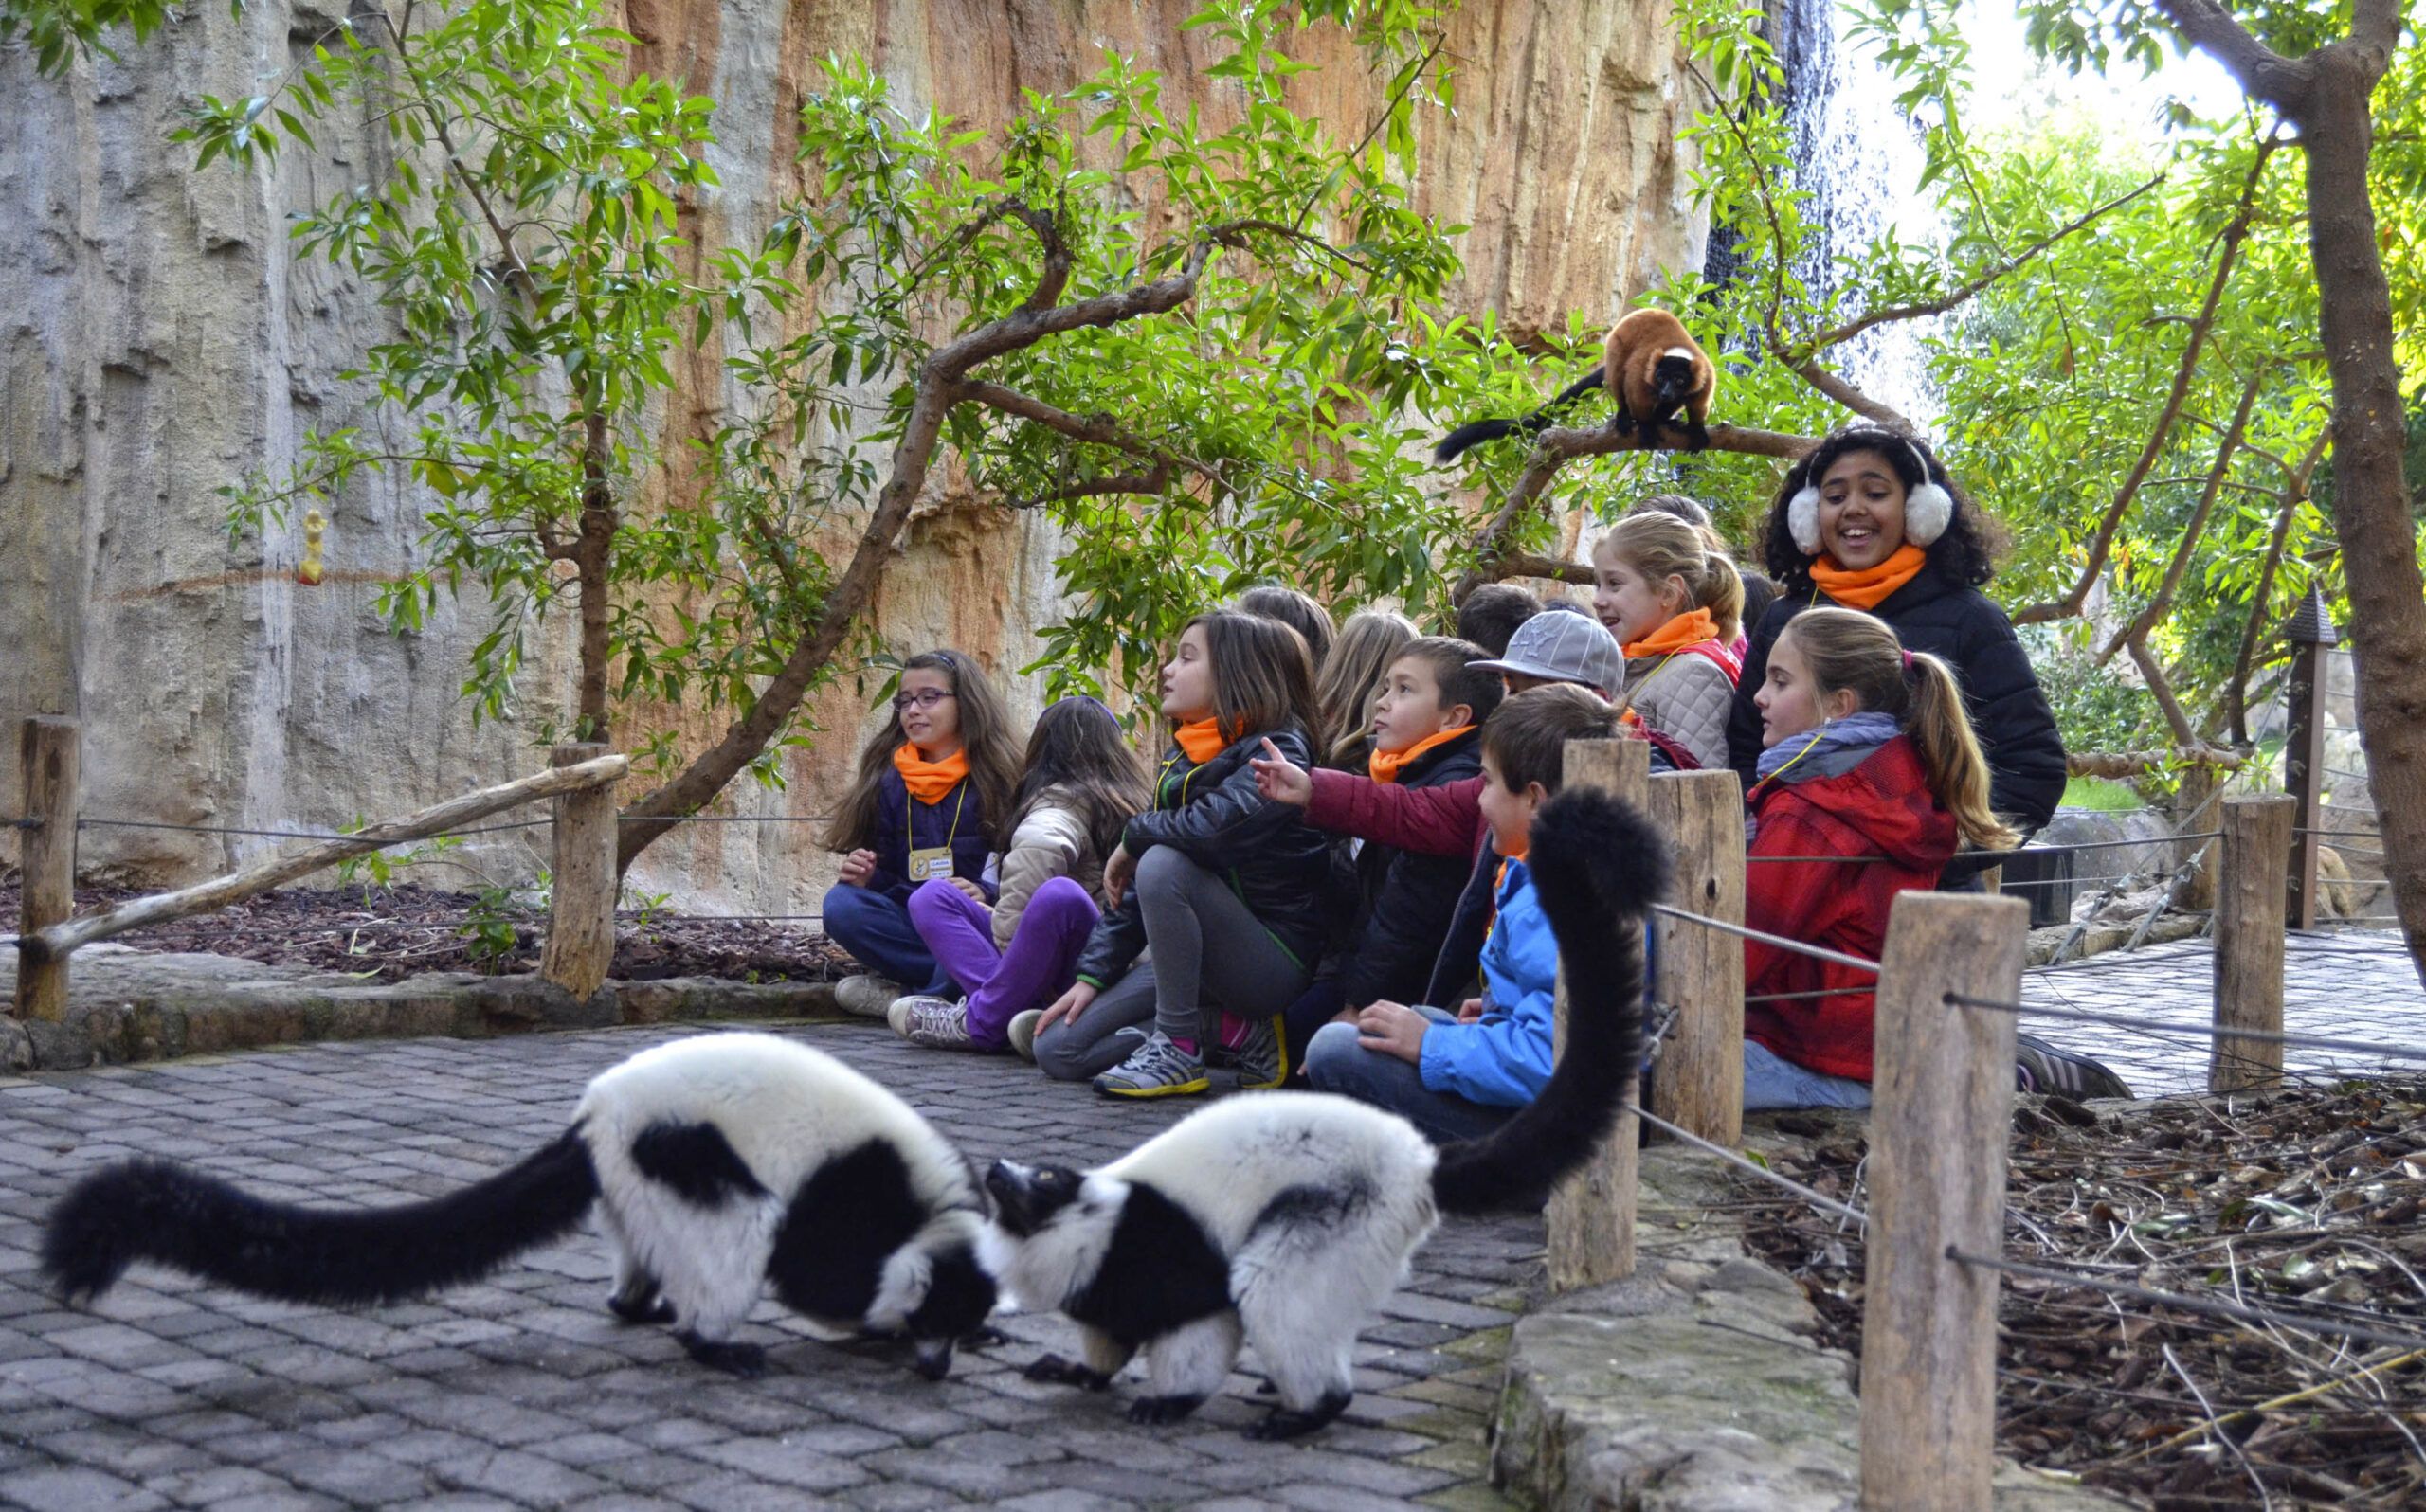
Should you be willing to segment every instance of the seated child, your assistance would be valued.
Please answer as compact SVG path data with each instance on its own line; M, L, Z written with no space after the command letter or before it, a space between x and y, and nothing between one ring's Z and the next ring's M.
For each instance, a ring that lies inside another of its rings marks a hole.
M1988 807L1989 776L1951 670L1932 655L1905 653L1891 627L1865 613L1823 607L1798 615L1776 639L1756 696L1765 740L1752 790L1746 919L1748 927L1874 961L1881 958L1894 893L1933 888L1959 843L2002 849L2017 837ZM1747 943L1747 996L1746 1019L1746 1108L1805 1107L1867 1107L1871 1097L1874 975L1754 940ZM2022 1078L2060 1076L2083 1095L2130 1095L2106 1068L2035 1041L2024 1046ZM1848 858L1760 862L1761 856Z
M1290 1043L1301 1044L1344 1007L1362 1007L1376 1000L1421 1001L1470 870L1462 836L1458 851L1450 855L1427 854L1367 841L1355 855L1356 909L1344 950L1286 1016ZM1417 792L1472 783L1480 773L1477 728L1499 705L1503 693L1498 675L1478 666L1481 649L1463 641L1438 637L1409 640L1386 666L1371 713L1371 751L1365 764L1371 782Z
M1303 636L1276 621L1227 611L1201 615L1186 626L1163 677L1163 711L1174 728L1149 809L1132 818L1106 866L1106 890L1114 906L1095 926L1076 965L1076 983L1030 1020L1024 1014L1009 1030L1014 1046L1026 1039L1040 1069L1059 1080L1089 1079L1105 1095L1135 1099L1202 1093L1209 1089L1203 1040L1209 1029L1235 1053L1242 1086L1277 1086L1289 1072L1288 1047L1279 1035L1281 1012L1305 990L1323 935L1318 895L1330 874L1330 845L1293 811L1260 801L1247 759L1268 741L1299 761L1310 761L1321 738L1311 661Z
M1315 1035L1307 1051L1308 1081L1313 1088L1359 1098L1404 1116L1438 1142L1472 1138L1495 1128L1537 1095L1550 1074L1558 952L1524 862L1533 816L1560 785L1567 741L1616 737L1618 719L1611 706L1576 687L1551 685L1510 699L1483 726L1479 807L1500 855L1494 891L1495 914L1479 959L1486 993L1456 1012L1381 999L1365 1006L1354 1023L1328 1024Z
M1011 837L998 867L1000 893L990 909L949 880L927 881L910 897L909 913L919 936L967 998L962 1003L932 995L903 996L892 1004L887 1017L895 1031L918 1046L997 1052L1009 1048L1006 1029L1016 1015L1050 1002L1072 984L1077 955L1102 913L1095 894L1102 883L1104 860L1119 844L1124 825L1150 801L1141 763L1112 711L1096 699L1081 695L1059 701L1043 711L1029 739L1025 769L1006 822Z
M828 831L826 847L842 855L839 882L824 895L823 921L826 936L869 969L837 983L838 1005L860 1017L884 1017L895 999L910 992L943 992L950 981L911 922L907 905L916 887L929 880L946 880L979 901L991 902L995 889L986 878L987 859L1008 832L999 830L1020 779L1018 738L1000 696L974 659L953 649L914 656L903 667L890 719L863 747L856 777Z
M1634 720L1682 748L1678 766L1717 770L1728 762L1728 723L1742 665L1730 646L1738 632L1744 587L1731 560L1714 547L1715 536L1670 513L1638 513L1620 518L1594 546L1595 614L1622 646L1627 673L1623 702Z

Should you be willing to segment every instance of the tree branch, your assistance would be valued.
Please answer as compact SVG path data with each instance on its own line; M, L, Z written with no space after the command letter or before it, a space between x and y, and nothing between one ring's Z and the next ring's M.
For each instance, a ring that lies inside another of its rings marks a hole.
M1772 353L1778 361L1827 398L1863 417L1900 433L1910 434L1917 430L1910 420L1886 404L1869 397L1846 379L1820 364L1816 357L1806 356L1798 360L1788 356L1772 332L1770 338Z
M2257 41L2215 0L2154 0L2157 7L2191 45L2210 54L2238 80L2247 94L2295 117L2305 108L2317 73L2308 60L2288 61ZM2393 0L2362 0L2361 11L2393 11ZM2398 19L2395 13L2390 23L2397 37Z
M1157 460L1150 468L1092 480L1070 484L1026 499L1005 499L1005 506L1015 510L1032 509L1050 503L1088 497L1128 495L1157 495L1169 485L1176 470L1168 460Z
M972 402L1036 423L1079 441L1111 447L1168 467L1179 466L1206 478L1218 487L1227 489L1227 481L1218 468L1132 435L1118 425L1108 413L1082 417L1007 387L980 380L965 380L954 388L953 402Z
M2062 599L2026 605L2012 616L2016 625L2049 621L2079 615L2090 591L2103 572L2123 518L2163 449L2188 394L2224 292L2254 218L2256 193L2269 157L2279 143L2279 135L2270 135L2258 148L2234 217L2224 229L2215 273L2191 331L2166 401L2144 448L2102 518L2078 578Z
M2167 175L2160 173L2140 187L2093 209L1996 265L1940 299L1873 311L1821 333L1795 350L1808 357L1883 324L1946 314L1971 299L2057 243L2163 184Z
M2206 527L2214 505L2240 444L2245 428L2268 370L2262 364L2246 383L2232 422L2222 437L2193 515L2182 530L2173 556L2154 596L2095 659L2101 667L2129 639L2144 639L2169 613L2182 577Z
M2247 729L2248 685L2254 674L2256 653L2275 579L2300 503L2307 499L2310 478L2330 441L2331 430L2328 423L2320 432L2299 467L2280 493L2281 501L2260 578L2254 593L2226 695L2226 734L2236 747L2252 745Z
M1481 567L1490 581L1504 581L1511 578L1532 578L1556 581L1578 585L1592 585L1597 581L1593 569L1582 564L1560 561L1538 553L1510 552L1494 557Z
M1484 567L1499 558L1498 545L1528 507L1537 499L1566 462L1577 457L1605 455L1638 449L1638 439L1604 427L1590 428L1553 427L1541 432L1525 467L1498 508L1478 532L1470 550L1477 565L1461 576L1452 590L1453 601L1459 603L1490 578ZM1789 459L1799 458L1819 443L1818 438L1722 425L1709 427L1710 449ZM1672 423L1660 430L1660 450L1684 450L1688 437Z

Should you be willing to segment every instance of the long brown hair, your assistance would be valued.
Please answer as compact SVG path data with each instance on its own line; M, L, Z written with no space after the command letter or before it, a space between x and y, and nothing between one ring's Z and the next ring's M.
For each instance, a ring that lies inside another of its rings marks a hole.
M1225 739L1235 742L1249 734L1273 729L1293 722L1305 729L1311 749L1321 749L1326 728L1313 691L1313 666L1305 639L1296 630L1278 621L1230 609L1199 614L1182 631L1203 627L1211 664L1217 727Z
M1081 816L1096 857L1106 857L1118 846L1129 819L1150 805L1151 794L1144 765L1113 712L1096 699L1083 694L1063 698L1044 710L1029 737L1023 777L1001 833L1005 846L1026 815L1050 794L1076 808Z
M1853 693L1863 710L1883 712L1895 718L1921 756L1931 793L1955 818L1964 839L1979 849L2004 849L2019 843L2019 836L1994 814L1989 805L1990 777L1953 671L1940 657L1925 653L1906 654L1891 626L1868 614L1828 606L1803 611L1788 622L1780 639L1791 636L1809 671L1816 698L1822 700L1839 690Z
M1367 734L1379 684L1403 647L1417 638L1414 624L1404 616L1385 610L1365 610L1352 615L1342 628L1328 659L1323 661L1316 686L1316 699L1332 740L1321 758L1333 764L1349 759Z
M1261 584L1243 592L1232 607L1238 612L1276 620L1297 631L1305 640L1317 675L1326 667L1333 649L1337 629L1329 610L1318 601L1303 591L1276 584Z
M1594 547L1594 557L1607 556L1623 563L1656 587L1672 575L1682 580L1690 607L1710 610L1721 640L1731 640L1740 631L1744 602L1743 580L1714 531L1670 513L1653 512L1632 513L1619 519Z
M942 670L956 699L961 742L969 765L969 781L980 805L981 831L991 849L999 849L1011 834L1007 823L1022 774L1020 740L1005 704L990 679L970 657L955 649L942 649L919 654L903 664L903 671ZM861 749L853 782L826 833L825 849L840 854L871 847L876 842L883 776L892 769L894 752L908 740L896 711Z

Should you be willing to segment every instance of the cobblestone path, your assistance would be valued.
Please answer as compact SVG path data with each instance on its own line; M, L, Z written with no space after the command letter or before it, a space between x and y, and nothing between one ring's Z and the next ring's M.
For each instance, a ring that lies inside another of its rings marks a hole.
M258 1512L344 1506L729 1512L821 1506L910 1509L973 1503L1031 1512L1152 1507L1503 1506L1483 1482L1484 1436L1515 1288L1539 1267L1539 1219L1446 1224L1359 1349L1358 1397L1343 1422L1299 1445L1258 1445L1236 1431L1262 1413L1248 1375L1176 1429L1134 1429L1120 1415L1132 1383L1101 1396L1027 1384L1018 1369L1043 1349L1072 1349L1075 1335L1058 1316L1000 1319L1013 1343L960 1356L949 1382L926 1384L887 1346L824 1343L769 1303L745 1335L771 1344L769 1376L738 1382L692 1365L662 1329L621 1327L605 1311L606 1261L594 1237L538 1251L491 1281L420 1304L353 1314L260 1302L141 1268L90 1313L64 1310L32 1280L37 1220L66 1183L96 1163L136 1152L187 1158L260 1193L326 1203L386 1203L445 1191L510 1163L559 1130L582 1083L608 1064L674 1032L647 1029L476 1041L352 1043L0 1082L0 1505L60 1512L209 1506ZM896 1088L980 1161L1001 1153L1092 1164L1115 1155L1185 1110L1112 1104L1013 1063L911 1050L876 1026L792 1029Z

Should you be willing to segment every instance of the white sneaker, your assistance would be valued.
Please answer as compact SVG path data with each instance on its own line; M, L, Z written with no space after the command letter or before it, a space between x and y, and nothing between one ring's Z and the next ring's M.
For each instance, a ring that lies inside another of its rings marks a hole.
M1007 1026L1006 1032L1010 1045L1018 1055L1031 1063L1035 1061L1034 1042L1038 1024L1042 1015L1041 1009L1031 1009L1014 1016Z
M844 1012L858 1017L878 1018L885 1017L893 1001L908 993L908 987L878 976L863 974L844 978L835 985L836 1004Z
M887 1021L894 1031L912 1043L926 1048L967 1050L972 1048L965 1005L937 997L926 995L910 995L896 999L887 1010Z

